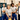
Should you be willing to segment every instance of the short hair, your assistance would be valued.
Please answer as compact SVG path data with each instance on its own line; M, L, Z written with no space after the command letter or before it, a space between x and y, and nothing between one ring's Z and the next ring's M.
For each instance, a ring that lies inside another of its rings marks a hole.
M12 5L13 4L14 5L14 3L13 3L12 2L11 7Z
M19 2L20 4L20 1Z

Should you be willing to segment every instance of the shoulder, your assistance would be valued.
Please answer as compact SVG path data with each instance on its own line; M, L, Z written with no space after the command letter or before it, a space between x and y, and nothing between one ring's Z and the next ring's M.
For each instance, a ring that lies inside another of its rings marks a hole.
M11 9L10 8L10 10L11 10Z
M5 8L6 10L6 7Z
M17 9L17 7L14 8Z
M6 11L8 10L7 8Z
M13 6L16 8L18 7Z

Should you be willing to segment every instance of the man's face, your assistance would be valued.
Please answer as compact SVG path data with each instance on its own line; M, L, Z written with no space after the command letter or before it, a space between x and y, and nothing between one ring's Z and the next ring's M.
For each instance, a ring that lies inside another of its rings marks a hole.
M17 4L20 6L20 3Z
M3 7L5 7L5 4L3 4Z
M12 6L14 6L13 3Z
M11 6L8 6L8 10L10 7Z

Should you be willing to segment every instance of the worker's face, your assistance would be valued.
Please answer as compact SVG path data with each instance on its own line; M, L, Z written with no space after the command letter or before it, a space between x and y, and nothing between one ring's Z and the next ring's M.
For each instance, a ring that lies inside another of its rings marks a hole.
M3 4L3 7L5 7L5 4Z
M14 6L12 3L12 8Z
M10 7L11 6L8 6L8 10Z

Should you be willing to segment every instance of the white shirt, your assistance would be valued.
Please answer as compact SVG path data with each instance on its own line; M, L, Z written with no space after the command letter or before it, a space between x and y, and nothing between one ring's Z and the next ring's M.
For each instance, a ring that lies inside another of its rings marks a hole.
M12 12L15 12L17 8L15 7L11 7Z
M6 11L6 7L5 8L4 7L2 7L2 11L4 10L4 11ZM2 12L3 13L3 12Z
M9 16L11 16L11 11L12 13L11 9L8 10L7 8L6 13L8 13Z

